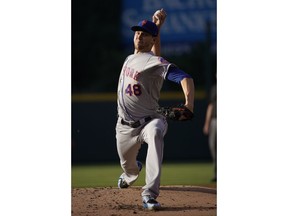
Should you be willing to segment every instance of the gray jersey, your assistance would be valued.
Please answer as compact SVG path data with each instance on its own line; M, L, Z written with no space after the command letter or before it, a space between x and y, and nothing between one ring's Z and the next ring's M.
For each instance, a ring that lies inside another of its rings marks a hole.
M123 65L119 80L117 93L118 97L117 104L118 102L118 115L124 120L133 122L148 116L152 116L156 114L156 110L158 106L158 102L160 95L160 91L169 68L172 64L163 59L162 57L156 56L151 52L147 53L141 53L135 54L128 56Z

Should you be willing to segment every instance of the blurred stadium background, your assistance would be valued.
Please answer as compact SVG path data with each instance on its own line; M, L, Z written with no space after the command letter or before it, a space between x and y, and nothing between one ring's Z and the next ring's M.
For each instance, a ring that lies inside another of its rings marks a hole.
M115 137L116 109L116 93L118 78L123 62L127 56L133 52L133 33L129 27L144 19L151 19L152 14L158 9L164 8L168 15L161 32L162 46L162 56L169 61L174 63L194 78L196 91L195 106L195 118L193 122L185 123L170 122L165 140L164 161L211 161L208 145L207 138L202 131L210 88L216 81L217 34L216 27L216 0L121 0L117 1L113 0L98 1L88 0L72 0L72 129L72 164L107 162L118 162ZM160 104L165 105L183 102L183 96L181 92L181 87L171 82L165 82L161 94ZM139 159L144 159L146 148L145 144L139 153Z

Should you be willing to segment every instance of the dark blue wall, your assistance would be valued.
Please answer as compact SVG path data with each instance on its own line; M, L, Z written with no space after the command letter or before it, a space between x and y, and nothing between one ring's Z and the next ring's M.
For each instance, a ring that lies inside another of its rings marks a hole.
M111 162L117 162L119 161L116 148L115 129L116 119L116 102L72 102L72 162L75 163ZM195 100L195 119L191 122L175 122L169 121L168 131L165 138L164 160L168 161L183 160L210 160L210 155L207 140L207 136L203 135L202 130L205 117L206 108L207 104L205 100ZM139 153L139 159L144 161L147 148L145 143ZM164 106L174 104L176 104L176 101L166 101L160 104Z

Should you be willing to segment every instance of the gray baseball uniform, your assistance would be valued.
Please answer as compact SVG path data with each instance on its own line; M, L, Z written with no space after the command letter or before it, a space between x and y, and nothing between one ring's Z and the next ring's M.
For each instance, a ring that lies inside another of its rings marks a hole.
M158 102L162 85L168 70L172 64L160 57L156 56L151 52L147 53L139 53L128 56L123 65L118 84L118 119L116 127L117 150L120 158L120 162L123 172L122 176L129 185L133 184L139 176L139 172L136 161L138 152L144 142L148 144L146 163L146 184L143 188L142 196L149 195L156 198L159 194L160 177L163 154L164 143L163 139L168 127L165 117L161 115L157 114Z

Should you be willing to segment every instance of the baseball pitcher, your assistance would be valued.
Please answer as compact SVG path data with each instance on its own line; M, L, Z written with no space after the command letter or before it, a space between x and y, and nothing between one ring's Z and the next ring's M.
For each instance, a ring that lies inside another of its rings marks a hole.
M134 32L134 54L129 55L124 62L119 78L117 94L118 116L116 127L116 131L117 149L123 171L118 181L118 187L122 189L131 186L137 179L142 168L141 162L137 161L137 156L142 144L145 143L148 145L146 161L146 172L145 183L142 194L143 207L150 210L160 209L160 204L156 199L159 195L160 180L163 155L164 141L164 137L167 131L167 118L175 120L183 121L192 119L193 115L194 101L194 82L190 75L182 71L175 65L160 57L161 50L160 41L160 29L166 18L166 12L162 9L155 12L151 21L144 19L130 29ZM176 107L160 108L158 102L163 82L167 80L178 83L182 88L185 100L184 104Z

